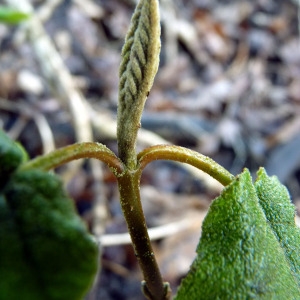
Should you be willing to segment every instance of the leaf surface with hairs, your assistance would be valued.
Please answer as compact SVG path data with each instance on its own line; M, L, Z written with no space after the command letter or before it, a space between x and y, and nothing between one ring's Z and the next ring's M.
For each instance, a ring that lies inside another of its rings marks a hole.
M197 250L197 256L191 267L190 271L181 284L176 299L180 300L184 299L195 300L220 299L224 300L239 299L300 299L300 290L287 262L284 251L278 242L269 224L261 207L249 173L246 169L242 174L237 177L231 184L227 186L219 197L214 200L203 223L202 234Z
M34 300L47 299L51 300L82 299L92 283L98 267L98 246L77 214L73 203L66 195L58 178L54 175L37 170L18 171L17 166L23 161L24 152L14 142L9 140L1 130L0 132L0 157L1 165L0 214L0 300L19 300Z

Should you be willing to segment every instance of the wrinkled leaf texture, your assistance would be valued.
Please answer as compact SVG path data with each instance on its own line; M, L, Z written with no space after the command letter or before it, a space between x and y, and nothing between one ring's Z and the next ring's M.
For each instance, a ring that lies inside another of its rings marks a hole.
M262 167L258 172L258 177L255 183L256 190L259 200L259 202L264 211L266 217L276 237L284 251L287 259L300 287L300 230L295 223L295 207L290 201L290 196L285 186L281 184L275 176L269 177Z
M179 288L176 298L178 300L202 300L262 299L300 299L299 265L300 239L299 231L295 224L295 211L285 187L280 184L276 178L269 178L262 168L258 173L258 178L254 187L249 171L245 170L229 185L225 188L220 196L214 200L203 223L202 234L197 250L197 255L187 276L183 280Z
M77 214L72 201L68 198L63 190L60 180L54 175L37 170L18 171L18 167L24 159L24 150L0 131L0 277L0 300L39 300L44 299L67 300L82 299L90 287L92 283L98 267L98 246Z

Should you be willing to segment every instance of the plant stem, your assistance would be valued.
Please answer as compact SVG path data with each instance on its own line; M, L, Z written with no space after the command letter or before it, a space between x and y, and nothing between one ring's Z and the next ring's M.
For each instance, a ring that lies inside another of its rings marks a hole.
M178 146L166 145L159 145L150 147L142 151L138 154L138 163L140 164L140 168L144 169L147 164L154 160L171 160L186 163L191 165L203 171L211 176L225 186L232 182L235 177L224 168L210 158L192 150L182 147Z
M21 165L21 169L31 169L35 168L47 171L62 165L66 163L77 159L86 158L94 158L106 163L113 173L118 177L124 171L122 162L120 161L114 153L105 146L99 143L86 142L84 143L79 143L68 146L55 150L51 153L40 156L28 162Z
M127 169L118 179L121 206L124 214L132 241L135 253L142 271L145 280L144 293L149 299L158 300L165 300L169 299L167 293L168 286L164 284L154 255L148 233L145 219L142 208L140 197L140 182L141 170L131 170Z

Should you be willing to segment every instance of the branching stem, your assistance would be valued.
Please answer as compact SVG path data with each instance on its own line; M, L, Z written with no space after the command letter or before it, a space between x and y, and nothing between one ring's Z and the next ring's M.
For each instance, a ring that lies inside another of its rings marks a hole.
M118 157L104 145L97 143L89 143L79 143L56 150L48 154L41 156L22 165L21 168L26 169L36 168L44 170L49 170L76 159L85 158L95 158L107 164L117 178L119 188L121 205L132 241L135 253L143 273L144 281L142 288L145 295L148 299L163 300L170 299L170 292L168 284L163 282L153 251L148 233L140 198L140 179L142 171L149 162L160 159L177 161L189 164L207 173L226 187L235 177L213 160L192 150L177 146L161 145L151 147L144 150L137 155L138 166L133 170L124 166Z

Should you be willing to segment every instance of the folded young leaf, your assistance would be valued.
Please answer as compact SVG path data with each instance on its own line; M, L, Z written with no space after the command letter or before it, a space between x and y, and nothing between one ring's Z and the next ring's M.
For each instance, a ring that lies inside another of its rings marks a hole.
M117 136L119 152L119 156L126 166L131 168L135 168L136 161L135 146L137 137L137 133L140 126L141 117L145 102L153 83L154 78L158 68L159 63L160 41L160 28L159 5L158 0L140 0L137 5L131 20L131 24L125 39L125 43L122 50L122 60L119 72L120 79L119 90L118 119Z
M258 177L255 183L255 186L259 200L259 202L271 227L281 246L284 250L287 259L300 287L300 230L295 223L295 207L291 202L289 194L285 186L281 184L276 177L269 177L264 169L262 167L258 172Z
M18 147L1 135L0 145L1 179L8 178L0 189L0 300L39 300L44 299L51 300L82 299L91 285L98 267L98 248L96 243L77 214L73 203L66 195L62 188L62 184L56 176L38 170L14 171L18 165L10 161L13 157L19 162L22 153L18 152Z
M237 177L231 184L226 187L222 193L212 204L203 224L201 241L197 249L197 257L193 263L187 276L181 284L176 299L196 300L219 299L225 300L238 299L300 299L300 291L294 277L291 272L283 251L272 231L259 204L249 171L245 170L242 174Z

